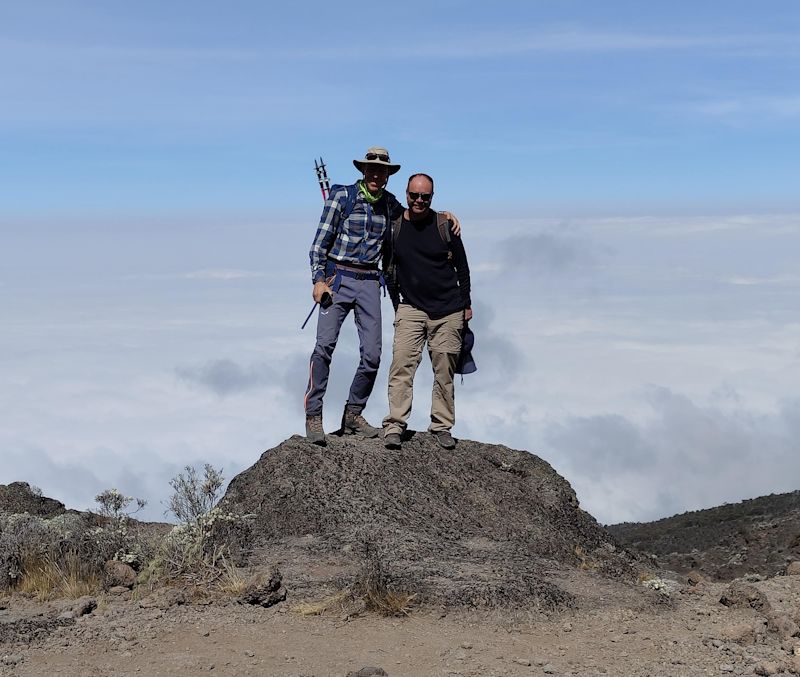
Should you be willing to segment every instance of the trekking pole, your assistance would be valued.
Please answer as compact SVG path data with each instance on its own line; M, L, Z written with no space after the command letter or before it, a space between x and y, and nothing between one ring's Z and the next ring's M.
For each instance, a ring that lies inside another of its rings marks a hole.
M330 183L327 174L326 167L322 158L320 156L319 163L315 157L315 169L322 194L323 200L327 200L330 189Z
M319 161L315 158L315 169L322 195L324 201L327 200L330 189L330 184L325 165L323 160L320 156ZM321 299L320 305L324 308L329 307L332 303L332 299L330 294L326 292ZM315 302L305 320L301 326L301 330L304 329L311 317L316 307L317 303Z

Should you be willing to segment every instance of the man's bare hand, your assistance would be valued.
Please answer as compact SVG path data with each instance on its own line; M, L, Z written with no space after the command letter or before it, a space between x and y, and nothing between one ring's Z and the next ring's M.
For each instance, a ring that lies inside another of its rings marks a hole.
M457 236L460 236L461 230L460 223L457 217L452 213L448 211L444 211L442 212L452 223L451 231Z
M322 298L325 293L332 294L332 291L328 284L325 281L321 280L314 284L312 292L312 296L315 303L320 303Z
M473 318L473 312L471 308L467 308L466 310L465 308L464 320L468 322L469 321Z

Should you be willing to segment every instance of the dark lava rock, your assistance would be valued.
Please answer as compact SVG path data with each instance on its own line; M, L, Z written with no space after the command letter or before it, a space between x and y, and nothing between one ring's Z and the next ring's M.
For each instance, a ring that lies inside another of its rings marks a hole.
M723 605L734 608L751 608L766 614L771 610L770 604L765 594L753 585L737 580L730 584L724 592L719 601Z
M287 596L287 590L282 587L282 578L280 572L276 570L272 572L271 576L267 582L256 582L252 583L240 598L240 602L248 604L257 605L267 608L285 600Z
M294 539L313 543L313 551L321 560L334 553L350 553L355 561L378 553L398 588L404 584L422 597L482 607L533 601L540 607L557 608L571 605L570 597L547 579L547 570L565 564L619 577L631 574L630 558L592 516L581 509L571 485L538 456L503 446L460 440L454 450L443 450L428 433L414 433L399 450L387 451L380 440L330 436L327 448L309 444L303 437L295 436L263 454L257 463L233 479L221 504L224 509L253 516L254 546L264 549Z
M47 618L39 616L33 618L9 615L0 615L0 645L11 646L33 644L46 638L55 630L60 627L74 625L74 618Z
M54 499L43 496L37 491L33 490L27 482L14 482L7 485L0 485L0 511L12 514L28 513L43 518L50 518L67 512L64 504Z

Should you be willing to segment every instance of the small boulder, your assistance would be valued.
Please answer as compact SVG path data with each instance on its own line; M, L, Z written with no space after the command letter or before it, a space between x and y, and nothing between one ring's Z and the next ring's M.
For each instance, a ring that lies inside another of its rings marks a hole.
M124 587L130 590L135 585L137 578L137 574L128 564L114 560L108 560L104 566L104 585L107 590L116 587Z
M771 610L770 604L765 594L754 586L740 581L733 581L723 593L719 601L723 605L734 608L745 608L749 607L766 614Z
M88 596L83 596L76 600L72 608L72 612L74 613L74 617L80 617L92 613L97 607L97 601L95 598Z
M21 654L11 653L13 654L6 654L2 656L2 664L8 666L15 666L23 662L24 658Z
M796 675L800 675L800 656L793 655L789 659L786 666L789 672Z
M347 673L347 677L388 677L388 673L383 669L379 667L371 667L364 667L357 671L350 671Z
M745 645L756 643L758 634L761 634L757 631L763 628L763 624L747 623L741 623L724 627L721 632L722 639L729 642L734 642L738 644Z
M775 661L762 661L755 666L753 670L754 674L766 677L777 674L782 671L783 667L781 664Z
M281 574L278 570L274 570L267 582L257 580L251 583L238 600L242 603L258 605L266 608L274 605L286 600L287 592L286 588L282 587L282 578Z
M186 596L183 591L172 588L164 588L155 591L154 593L146 597L139 602L140 608L156 608L161 610L165 610L175 606L186 604Z
M793 619L787 613L770 613L767 618L767 627L769 631L775 633L783 640L787 640L799 633L800 629Z
M706 583L706 579L700 571L696 570L691 570L687 575L687 583L691 586L698 586Z
M786 575L789 576L800 575L800 561L795 560L788 564L785 571Z

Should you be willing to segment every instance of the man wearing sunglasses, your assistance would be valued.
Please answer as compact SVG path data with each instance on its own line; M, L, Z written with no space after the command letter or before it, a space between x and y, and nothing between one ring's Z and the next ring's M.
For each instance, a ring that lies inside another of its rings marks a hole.
M425 174L415 174L409 178L406 194L409 208L392 221L389 258L391 272L389 289L396 312L392 363L390 368L388 389L390 410L383 422L384 444L389 449L400 449L412 405L413 381L426 342L434 374L429 431L443 449L455 448L455 442L450 432L455 422L454 387L453 378L457 360L462 346L462 335L465 323L472 318L469 268L461 237L450 234L440 215L431 209L434 184L432 178Z
M380 289L384 282L379 268L389 222L403 213L403 208L394 195L385 189L389 176L400 170L400 165L392 163L386 148L370 147L362 159L353 160L354 165L364 177L352 186L334 186L327 198L310 252L314 302L320 304L316 342L310 361L308 386L305 394L306 434L308 441L322 446L326 444L322 414L324 397L327 387L331 361L341 327L349 312L353 310L360 343L360 361L351 385L342 420L342 432L373 438L381 431L365 421L362 412L373 389L380 362L382 331L380 300ZM455 221L454 232L459 232L457 219L448 213Z

